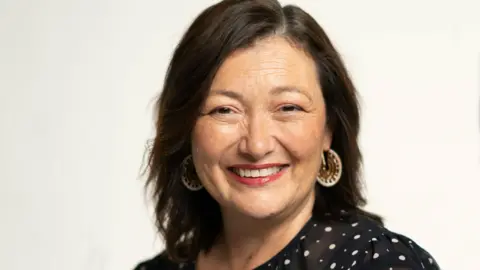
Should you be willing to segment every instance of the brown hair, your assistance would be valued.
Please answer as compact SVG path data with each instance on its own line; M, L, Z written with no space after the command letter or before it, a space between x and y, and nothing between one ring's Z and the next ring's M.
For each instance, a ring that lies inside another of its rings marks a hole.
M222 63L234 51L251 46L260 39L274 35L282 36L309 54L316 63L319 79L326 105L327 123L333 135L332 147L341 157L343 164L343 172L339 184L327 189L316 184L316 199L313 216L320 216L327 212L335 213L341 209L350 210L369 217L381 223L381 218L359 209L367 203L361 192L360 172L361 156L357 140L359 129L359 107L354 86L339 55L324 31L310 15L298 7L291 5L283 7L275 0L224 0L204 10L193 22L186 32L175 50L165 78L165 82L157 106L156 135L149 154L147 171L148 175L147 186L152 188L158 230L164 236L167 252L174 261L194 260L200 251L210 249L222 229L222 223L219 205L205 190L191 192L181 184L181 161L191 153L191 133L214 76Z

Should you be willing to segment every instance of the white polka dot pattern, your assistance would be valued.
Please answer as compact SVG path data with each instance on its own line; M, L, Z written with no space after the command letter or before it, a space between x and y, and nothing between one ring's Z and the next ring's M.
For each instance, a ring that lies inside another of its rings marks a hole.
M289 244L285 246L283 250L266 262L253 270L289 270L304 269L308 270L331 269L351 270L358 269L388 269L395 270L414 269L437 270L441 269L430 254L410 239L402 235L390 231L370 219L356 215L351 215L346 211L342 211L340 215L328 214L326 219L312 218ZM169 261L164 253L153 259L140 264L134 270L156 270L160 269L171 270L195 270L195 262L185 263L182 268L177 264Z

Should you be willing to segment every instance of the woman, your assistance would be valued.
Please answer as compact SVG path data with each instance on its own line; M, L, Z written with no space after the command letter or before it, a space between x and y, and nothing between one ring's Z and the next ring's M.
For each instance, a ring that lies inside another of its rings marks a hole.
M359 111L355 89L338 54L322 29L309 14L294 6L282 6L275 0L226 0L205 9L191 25L175 51L158 104L156 136L150 152L147 183L154 191L157 226L165 241L166 251L138 265L137 270L176 269L382 269L440 269L433 258L411 239L383 228L381 217L360 209L367 202L361 193L360 172L361 155L357 140L359 129Z

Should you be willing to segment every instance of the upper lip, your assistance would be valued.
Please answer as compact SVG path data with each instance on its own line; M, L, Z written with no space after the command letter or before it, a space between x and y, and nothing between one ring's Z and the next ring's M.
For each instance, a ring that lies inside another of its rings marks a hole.
M263 169L267 168L283 166L288 165L284 163L267 163L265 164L238 164L231 166L232 168L245 169Z

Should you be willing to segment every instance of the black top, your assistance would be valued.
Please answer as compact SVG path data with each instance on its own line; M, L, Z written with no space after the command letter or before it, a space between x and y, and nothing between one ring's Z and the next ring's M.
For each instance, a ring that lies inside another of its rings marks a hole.
M322 269L357 270L439 270L440 268L430 254L413 241L405 236L388 230L376 222L364 216L351 215L344 213L337 219L329 219L321 220L317 218L311 218L289 244L275 256L254 270L266 270L270 269L281 270L318 270ZM163 252L154 258L139 264L134 270L171 270L175 269L194 270L195 266L194 262L183 264L176 264L171 262Z

